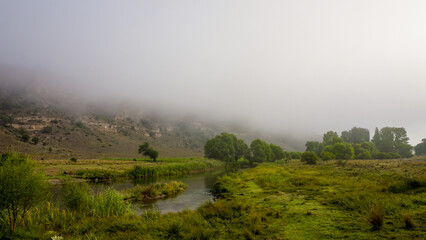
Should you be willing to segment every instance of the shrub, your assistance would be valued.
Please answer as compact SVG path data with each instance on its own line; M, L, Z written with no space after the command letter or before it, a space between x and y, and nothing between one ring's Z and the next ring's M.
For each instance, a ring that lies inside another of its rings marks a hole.
M64 202L64 205L68 208L76 211L78 210L83 212L85 211L89 211L91 207L93 199L92 194L93 196L93 193L89 185L85 182L68 182L70 183L66 183L63 187L63 196L62 198Z
M316 164L317 160L318 160L318 156L314 153L316 152L309 151L305 151L307 152L302 153L301 157L301 161L306 163L309 164Z
M38 137L34 137L30 140L32 141L34 145L37 145L39 141L39 138Z
M289 154L291 159L301 159L301 157L302 153L300 152L290 152Z
M30 138L29 134L25 132L24 132L21 137L22 141L24 142L28 142Z
M321 154L321 159L324 160L329 160L334 159L337 157L332 153L327 151L323 151Z
M51 126L47 126L42 129L42 133L52 133L53 130Z
M351 144L343 142L339 143L337 143L333 145L333 152L336 156L336 159L348 160L353 158L354 154L354 150Z
M367 150L363 150L354 158L359 159L372 159L372 155L371 157L370 151L369 153Z
M374 156L371 156L375 159L389 159L391 158L390 154L383 152L379 152L372 155Z
M6 210L10 213L5 217L11 233L13 233L18 225L22 222L23 218L31 208L48 199L50 195L49 186L42 174L35 172L35 163L27 157L18 153L9 152L5 154L2 154L0 162L0 211Z
M77 158L73 157L70 159L72 162L77 162Z

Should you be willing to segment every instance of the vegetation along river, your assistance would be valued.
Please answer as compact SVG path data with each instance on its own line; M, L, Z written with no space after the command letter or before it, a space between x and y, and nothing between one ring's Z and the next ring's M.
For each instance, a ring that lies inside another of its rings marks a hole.
M120 191L133 188L137 185L146 185L154 183L168 182L174 180L181 181L187 185L187 188L181 193L174 197L148 202L133 203L135 211L139 214L151 208L158 209L159 213L178 212L187 209L192 210L196 209L207 201L213 201L213 196L210 192L215 182L218 177L225 174L226 170L215 170L217 171L206 172L192 175L149 178L138 179L108 182L89 182L92 189L95 194L103 191L110 187L115 190ZM62 192L61 185L54 186L55 195L59 198Z

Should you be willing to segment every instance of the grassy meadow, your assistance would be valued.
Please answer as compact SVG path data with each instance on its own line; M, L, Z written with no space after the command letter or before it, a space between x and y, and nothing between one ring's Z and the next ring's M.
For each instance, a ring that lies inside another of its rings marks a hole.
M48 203L31 210L25 219L24 226L15 233L14 238L27 239L50 239L55 236L60 236L64 239L426 239L426 158L414 158L400 160L357 160L320 162L316 165L307 165L295 160L261 164L254 168L238 171L219 178L213 190L218 198L217 202L207 202L195 211L188 210L176 213L161 214L155 210L145 212L140 216L136 216L129 208L122 194L110 191L92 200L90 210L84 211L74 208L61 209L53 203ZM86 196L75 189L72 196ZM74 199L72 203L77 203L88 196ZM126 163L128 160L102 160ZM134 192L147 192L147 189L141 189ZM172 194L174 188L169 187ZM7 234L0 237L7 238Z
M106 179L129 178L138 178L158 176L167 176L182 175L216 169L224 167L223 162L216 160L200 158L161 158L154 162L149 159L134 159L118 158L111 159L105 158L103 159L86 159L74 161L68 160L38 160L38 166L49 178L56 179L78 178L89 179Z

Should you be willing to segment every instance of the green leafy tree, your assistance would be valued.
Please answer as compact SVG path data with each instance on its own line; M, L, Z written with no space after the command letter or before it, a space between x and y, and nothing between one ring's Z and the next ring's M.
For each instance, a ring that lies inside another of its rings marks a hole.
M155 162L156 162L157 156L158 158L159 152L158 151L151 147L150 146L148 142L143 143L145 144L140 145L138 151L139 153L149 157Z
M291 159L301 159L301 154L303 153L299 152L289 152L290 158Z
M254 162L259 162L272 161L272 151L269 146L269 145L259 139L255 139L257 140L253 140L250 146L250 155L249 159L252 165L253 165Z
M238 139L236 136L232 135L234 140L235 156L235 161L236 161L241 158L243 158L247 156L249 150L247 145L242 139Z
M279 146L275 145L271 143L270 146L269 146L272 152L272 160L274 161L283 159L285 156L283 149Z
M333 150L332 150L336 157L336 159L340 159L345 160L352 159L354 156L354 150L351 144L343 142L341 142L333 145Z
M356 155L355 154L355 159L372 159L372 157L371 153L367 150L364 149L361 151Z
M28 133L25 129L20 129L21 138L23 142L28 142L30 139L30 137Z
M319 159L315 152L309 151L305 151L305 152L301 154L301 161L306 163L309 164L316 164L316 163Z
M321 159L326 161L327 160L336 159L335 153L334 155L332 152L326 151L322 151L321 156L320 154Z
M323 142L322 142L324 146L330 145L334 145L334 144L343 142L343 140L339 137L337 133L333 131L329 131L323 135Z
M41 173L35 171L35 163L26 156L16 153L9 152L1 155L0 166L0 211L4 211L6 214L6 220L9 227L9 231L13 233L16 229L22 223L25 216L31 208L42 202L47 200L50 196L50 187L45 178Z
M418 144L414 147L415 153L418 156L422 155L426 155L426 138L422 139L422 142Z
M306 149L305 151L312 151L316 153L318 155L320 155L324 147L324 146L321 142L315 141L307 141L305 145Z
M224 161L229 162L235 161L237 156L241 154L239 152L237 155L237 151L236 149L237 145L241 144L242 143L238 143L234 144L234 138L231 134L225 133L220 133L222 134L218 135L211 139L207 141L204 147L204 149L205 157L210 158L212 158Z
M370 139L370 134L368 129L356 127L353 127L351 130L342 132L341 137L343 141L349 143L358 144L364 142L368 142Z
M363 142L360 144L361 148L365 149L371 153L372 154L373 154L379 151L377 147L374 142L369 142L365 141L367 142Z
M389 153L394 152L399 154L403 157L412 157L412 146L407 143L409 139L406 132L405 128L385 127L380 130L380 131L376 128L375 134L372 140L376 145L379 151L382 152Z

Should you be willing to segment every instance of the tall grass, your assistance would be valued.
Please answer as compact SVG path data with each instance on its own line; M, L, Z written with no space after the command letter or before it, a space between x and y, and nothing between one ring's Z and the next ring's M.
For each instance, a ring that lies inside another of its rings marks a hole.
M205 171L212 168L222 167L224 164L215 160L205 160L203 161L196 161L181 163L173 163L161 165L151 166L136 165L133 169L128 172L129 175L134 178L140 178L162 176L166 176L183 175L198 171Z
M217 160L202 159L192 160L187 160L183 161L180 159L164 159L153 165L135 165L132 169L124 171L122 170L107 170L103 169L91 170L80 170L76 171L76 177L95 180L96 179L106 179L129 178L141 178L161 176L176 176L188 174L195 172L201 172L216 168L220 168L224 166L224 163Z
M140 201L146 200L150 200L164 198L176 195L183 191L188 186L180 181L172 181L167 183L160 183L150 184L146 186L138 185L131 189L124 191L125 199L135 202Z
M100 194L93 196L93 193L89 185L85 182L72 182L64 185L63 197L62 198L67 209L72 211L76 211L90 215L95 216L103 217L110 216L121 216L133 213L129 204L124 202L124 196L116 191L110 188Z
M107 189L107 190L100 194L94 197L94 200L92 206L92 214L99 217L120 216L126 215L132 213L130 204L124 202L124 196L116 191L110 188Z

